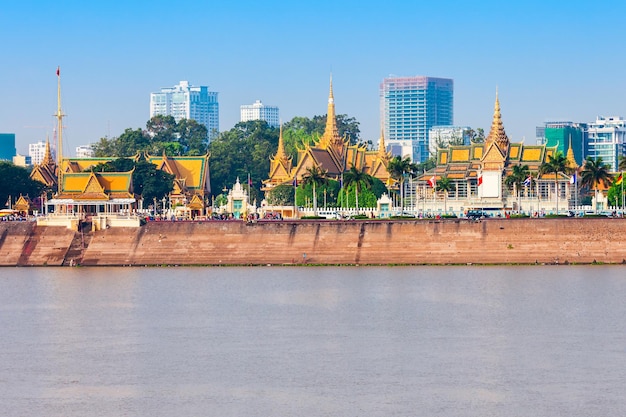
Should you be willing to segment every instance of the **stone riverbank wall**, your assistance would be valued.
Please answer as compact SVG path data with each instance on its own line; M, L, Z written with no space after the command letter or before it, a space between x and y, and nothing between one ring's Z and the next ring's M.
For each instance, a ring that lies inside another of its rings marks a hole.
M459 219L406 221L263 221L251 224L237 221L181 222L154 222L138 228L113 228L93 232L77 233L61 227L38 227L31 222L0 224L0 266L82 265L86 266L143 265L205 265L358 264L362 265L407 264L507 264L626 263L626 219L606 219L600 218L578 219L560 218L556 219L489 219L477 222Z

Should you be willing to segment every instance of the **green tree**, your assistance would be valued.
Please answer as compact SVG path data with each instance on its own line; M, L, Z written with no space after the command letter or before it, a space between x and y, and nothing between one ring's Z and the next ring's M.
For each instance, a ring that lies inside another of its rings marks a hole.
M160 200L169 195L173 188L174 175L169 174L164 171L157 169L155 165L145 160L140 160L136 162L132 159L126 158L119 158L108 162L96 165L91 169L95 172L127 172L134 169L133 176L133 187L134 193L140 195L143 200L143 208L146 208L155 199Z
M29 171L25 168L17 166L9 162L0 161L0 206L6 206L10 195L12 203L21 195L34 199L40 196L45 188L43 184L38 181L32 180L29 175Z
M105 157L116 156L117 152L116 147L116 142L117 138L111 138L105 137L99 139L98 143L91 145L94 152L94 156L100 158Z
M211 155L211 185L213 190L220 190L224 188L231 188L238 178L247 179L249 174L253 184L251 191L251 200L258 199L260 180L267 177L269 171L270 157L275 154L278 143L278 129L270 127L265 121L249 121L236 124L231 130L220 133L218 137L209 144L209 151Z
M430 156L425 162L415 164L413 168L413 173L416 174L422 172L426 172L431 170L435 168L436 164L436 159L434 156Z
M454 183L446 176L440 178L436 185L436 190L444 193L444 213L447 213L447 204L448 192L456 190Z
M134 156L139 151L147 149L150 144L150 138L140 129L133 130L129 128L124 131L124 133L117 139L116 154L110 156L125 157Z
M604 163L601 157L594 159L587 157L584 163L581 173L581 186L594 190L596 205L594 209L597 211L597 201L598 185L602 184L606 189L611 185L613 178L610 172L610 168L608 164Z
M344 181L346 188L353 188L355 192L355 204L358 213L359 205L359 198L358 200L359 192L363 189L370 190L373 183L372 176L359 169L352 165L348 171L344 175Z
M468 130L468 134L470 138L470 142L472 143L479 144L484 143L485 139L485 136L484 129L480 128L475 129L477 130L471 129Z
M130 171L135 168L135 160L128 158L119 158L104 163L100 163L89 169L87 171L102 172L126 172Z
M285 139L285 134L290 131L299 132L296 136L302 141L294 145L300 146L314 138L320 137L324 133L327 120L327 115L317 115L310 119L303 117L295 117L290 121L283 125L283 134ZM341 137L347 136L351 144L355 144L361 142L360 133L360 124L356 119L345 114L336 115L336 122L339 135Z
M205 155L208 149L208 130L205 126L192 119L181 119L176 126L176 131L179 136L179 142L184 148L185 155Z
M273 187L270 192L266 196L269 205L279 205L285 206L294 205L294 186L287 184L283 184Z
M144 207L155 199L160 200L169 195L173 188L173 183L175 176L164 171L157 169L155 165L143 160L141 160L136 163L133 175L133 185L135 193L141 195L144 203Z
M175 119L173 116L157 115L149 119L146 125L146 130L147 134L152 140L152 142L170 142L175 140L175 136L177 132L177 124Z
M304 186L311 185L312 187L312 195L313 203L314 215L317 216L317 197L316 186L327 185L329 181L327 177L327 170L314 166L306 169L306 173L302 176L302 182Z
M411 162L411 159L408 155L404 158L397 156L390 160L388 164L387 169L391 177L399 183L400 198L401 208L401 212L405 211L404 210L404 189L405 177L408 175L413 175L418 169L417 165Z
M607 197L609 202L609 205L621 207L623 211L624 205L624 191L622 183L616 185L614 181L607 193Z
M516 196L518 200L518 211L519 209L519 200L523 183L529 177L530 173L528 165L514 165L511 171L510 175L506 176L505 183L509 188L514 188Z
M545 174L554 174L554 180L556 199L556 213L558 216L559 210L559 205L558 207L559 197L559 191L558 184L559 174L562 173L566 174L570 172L569 162L565 156L561 152L557 152L554 156L548 156L548 160L541 165L539 169L540 173Z
M621 171L626 171L626 157L624 156L620 156L619 159L618 169Z

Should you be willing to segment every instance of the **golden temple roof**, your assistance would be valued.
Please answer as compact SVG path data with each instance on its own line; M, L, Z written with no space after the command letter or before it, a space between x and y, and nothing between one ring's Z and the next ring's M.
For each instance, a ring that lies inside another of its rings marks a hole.
M164 154L160 156L153 156L146 154L146 160L155 165L159 169L161 169L175 176L177 180L183 181L185 187L191 191L200 192L208 191L208 163L209 155L189 156L178 156L172 157Z
M63 177L63 181L59 198L87 199L106 200L112 198L130 198L134 197L132 182L132 171L127 172L90 172L66 173Z

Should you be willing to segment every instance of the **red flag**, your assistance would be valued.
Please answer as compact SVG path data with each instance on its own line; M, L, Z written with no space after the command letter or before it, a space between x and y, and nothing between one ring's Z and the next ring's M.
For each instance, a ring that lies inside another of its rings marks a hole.
M59 76L60 76L60 67L58 66L57 68L56 75Z
M477 183L478 186L481 186L483 181L483 178L481 174L478 178Z
M428 183L431 187L435 188L436 182L436 178L434 174L428 181Z

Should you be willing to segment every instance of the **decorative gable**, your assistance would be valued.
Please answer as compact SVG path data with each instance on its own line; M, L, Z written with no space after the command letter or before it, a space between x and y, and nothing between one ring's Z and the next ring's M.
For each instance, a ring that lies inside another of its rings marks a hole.
M483 170L491 170L493 171L500 170L500 171L504 168L505 156L495 142L492 142L488 147L482 159Z
M83 194L104 194L105 192L104 188L102 186L98 181L94 173L92 172L83 190L82 189Z

